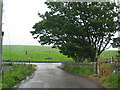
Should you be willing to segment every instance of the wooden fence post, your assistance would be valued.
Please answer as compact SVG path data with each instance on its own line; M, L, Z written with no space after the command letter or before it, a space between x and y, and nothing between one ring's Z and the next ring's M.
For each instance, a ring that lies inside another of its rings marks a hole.
M111 63L115 62L114 61L114 57L112 55L111 59Z

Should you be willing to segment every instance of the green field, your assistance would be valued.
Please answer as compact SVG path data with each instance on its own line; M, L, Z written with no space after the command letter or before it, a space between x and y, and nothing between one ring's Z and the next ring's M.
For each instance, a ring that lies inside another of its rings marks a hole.
M118 56L117 50L108 50L104 51L101 55L101 57L106 58L111 58L113 56L115 58L117 54Z
M28 58L26 58L30 56L31 58L32 56L31 61L36 62L44 61L45 62L53 62L51 61L57 62L72 61L72 59L71 58L67 58L67 56L65 56L60 53L59 54L59 50L54 48L52 48L49 46L38 46L22 45L3 45L3 53L2 51L3 55L3 60L6 61L28 61ZM102 57L112 58L110 57L113 56L117 55L117 51L113 50L108 50L110 51L106 51L101 54L101 58ZM52 58L50 59L45 59L47 58ZM26 53L27 50L27 55Z
M34 62L44 61L46 62L50 62L48 61L53 62L51 61L57 62L72 61L72 59L70 58L68 58L60 53L59 54L59 50L54 48L52 48L48 46L37 46L21 45L9 45L11 46L7 45L4 45L3 48L3 53L2 51L3 55L3 60L6 61L28 61L28 58L26 57L30 57L29 56L33 58L29 59ZM45 59L47 58L52 58L50 59ZM27 50L27 55L26 53Z

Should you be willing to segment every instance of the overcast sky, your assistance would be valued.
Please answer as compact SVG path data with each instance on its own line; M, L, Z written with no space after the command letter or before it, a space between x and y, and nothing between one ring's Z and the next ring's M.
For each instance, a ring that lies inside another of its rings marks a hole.
M4 5L3 6L3 24L4 22L3 26L3 30L5 34L4 35L3 41L3 45L38 45L40 44L36 41L38 40L33 39L32 35L31 35L30 31L34 30L32 29L33 25L39 21L40 21L40 19L38 15L38 12L43 13L47 10L48 10L46 5L43 3L47 0L3 0Z
M35 30L31 28L33 27L33 25L39 21L40 21L40 19L38 15L38 12L43 13L48 10L47 6L43 3L47 0L3 0L4 5L3 6L3 11L4 9L3 14L3 30L5 34L4 35L3 41L3 45L40 45L35 38L34 40L33 37L30 32L31 31Z

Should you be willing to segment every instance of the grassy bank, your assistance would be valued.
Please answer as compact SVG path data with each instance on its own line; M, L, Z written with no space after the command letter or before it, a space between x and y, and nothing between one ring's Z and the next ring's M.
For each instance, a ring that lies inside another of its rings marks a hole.
M103 85L104 87L109 88L119 88L120 90L120 75L116 73L114 73L112 74L107 77L105 77L101 78L101 81L100 81Z
M12 88L13 87L22 80L28 75L29 75L35 71L35 70L34 66L31 66L23 64L14 64L11 68L3 73L2 78L2 88Z
M120 90L120 74L114 73L113 73L107 77L102 77L98 79L102 86L106 88L114 88L118 89L119 88ZM94 69L90 67L86 67L80 66L82 67L74 66L61 66L59 67L66 71L77 75L84 76L90 76L94 77L95 73L93 70Z
M64 66L63 69L68 72L78 75L83 76L88 76L94 74L94 72L92 68L90 67L85 67L71 66Z

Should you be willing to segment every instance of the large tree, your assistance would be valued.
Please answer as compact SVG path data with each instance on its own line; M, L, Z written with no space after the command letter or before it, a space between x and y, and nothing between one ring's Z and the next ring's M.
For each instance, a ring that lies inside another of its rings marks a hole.
M119 5L118 7L115 3L105 2L46 2L47 5L50 10L51 11L46 11L46 13L42 15L40 13L38 14L42 20L34 25L33 28L36 30L32 31L31 30L32 35L37 35L33 37L35 38L39 38L39 42L43 45L48 44L48 45L53 44L53 47L58 47L60 50L60 52L69 57L72 57L74 60L79 61L83 60L85 58L90 58L92 61L95 60L96 56L100 56L101 53L105 50L112 39L112 38L116 32L117 31L118 31L120 27L119 26L120 22L118 20L118 11Z

